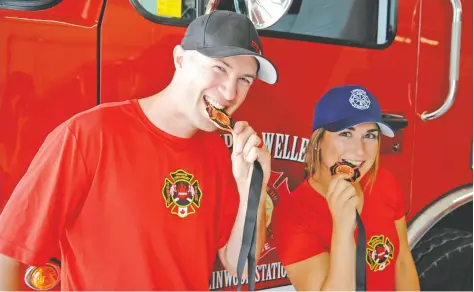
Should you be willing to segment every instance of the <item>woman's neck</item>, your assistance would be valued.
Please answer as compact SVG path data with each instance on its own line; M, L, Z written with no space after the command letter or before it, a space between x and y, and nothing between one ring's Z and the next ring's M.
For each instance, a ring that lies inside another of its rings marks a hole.
M326 194L332 177L329 170L323 167L319 167L321 168L315 173L314 173L310 179L310 183L313 187L317 191L322 195L325 196L325 193Z

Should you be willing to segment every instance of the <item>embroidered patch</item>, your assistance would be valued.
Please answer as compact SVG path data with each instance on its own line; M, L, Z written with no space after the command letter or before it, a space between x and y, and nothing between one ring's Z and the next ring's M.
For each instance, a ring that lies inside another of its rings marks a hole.
M170 173L171 179L165 178L165 182L162 191L166 206L169 210L171 206L171 214L175 214L181 218L185 218L190 215L196 213L196 208L199 208L202 197L202 192L199 186L199 182L196 180L192 181L195 176L181 169L180 169L175 172Z
M372 236L368 244L369 248L366 249L366 261L372 271L376 271L375 272L384 270L390 263L390 260L393 259L394 253L394 247L389 238L383 235L378 236Z
M362 110L368 109L370 106L370 100L365 91L361 89L353 89L351 92L351 97L350 95L349 101L353 107Z

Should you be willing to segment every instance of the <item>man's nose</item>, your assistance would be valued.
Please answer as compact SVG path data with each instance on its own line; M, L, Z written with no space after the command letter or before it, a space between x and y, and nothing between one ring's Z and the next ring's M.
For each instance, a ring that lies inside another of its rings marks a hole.
M236 96L237 92L236 87L236 82L233 81L233 80L229 80L227 81L221 85L220 90L226 100L232 101Z

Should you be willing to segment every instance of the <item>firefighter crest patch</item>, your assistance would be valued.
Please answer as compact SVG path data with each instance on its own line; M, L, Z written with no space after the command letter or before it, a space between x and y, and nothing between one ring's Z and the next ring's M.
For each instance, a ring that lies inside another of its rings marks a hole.
M369 98L367 95L366 91L365 91L361 89L353 89L351 92L351 97L350 95L349 101L353 107L360 110L364 110L369 108L371 103Z
M389 238L382 235L378 236L372 236L368 244L369 248L366 249L366 261L372 271L376 271L375 272L384 270L390 263L390 260L393 259L394 251L394 247Z
M165 178L165 182L162 191L166 206L169 210L171 206L171 213L181 218L185 218L190 215L196 212L195 208L199 208L202 196L202 192L199 186L199 182L197 180L193 180L194 175L180 169L170 174L171 179Z

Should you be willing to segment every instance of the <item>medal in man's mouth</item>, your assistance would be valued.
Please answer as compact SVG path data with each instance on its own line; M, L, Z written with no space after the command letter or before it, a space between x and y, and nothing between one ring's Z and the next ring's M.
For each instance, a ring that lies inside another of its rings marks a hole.
M231 117L223 110L226 108L215 101L204 95L204 99L206 106L206 111L208 115L210 120L219 128L226 131L232 132L235 124Z

